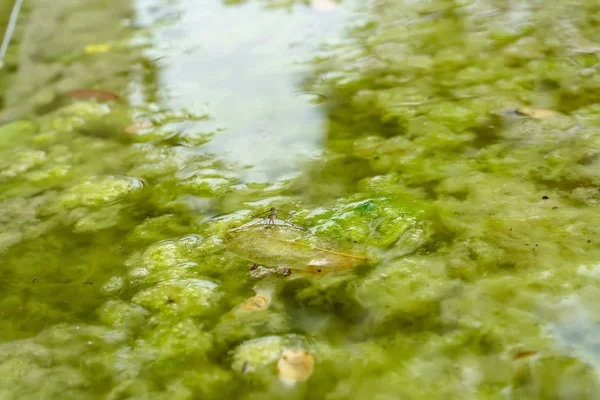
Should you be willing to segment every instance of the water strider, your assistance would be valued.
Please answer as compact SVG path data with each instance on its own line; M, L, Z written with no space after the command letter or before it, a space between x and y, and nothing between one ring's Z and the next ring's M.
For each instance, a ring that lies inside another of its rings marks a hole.
M276 220L282 221L283 224L299 229L303 230L308 231L308 229L299 225L294 224L278 216L277 213L281 213L286 215L292 218L292 214L286 213L272 206L269 210L265 211L254 216L253 218L263 217L265 214L269 214L264 218L262 218L258 221L250 225L251 226L260 224L264 224L265 220L267 225L277 225Z

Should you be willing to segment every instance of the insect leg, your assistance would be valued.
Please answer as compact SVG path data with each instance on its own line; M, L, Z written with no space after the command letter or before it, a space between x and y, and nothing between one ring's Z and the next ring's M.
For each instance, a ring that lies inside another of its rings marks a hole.
M251 216L251 218L257 218L271 212L271 210L267 210L267 211L262 212L258 214Z
M293 215L294 214L287 213L282 211L278 209L277 208L277 213L281 213L289 217L292 217Z
M295 224L292 223L286 220L279 218L284 224L286 224L291 227L309 232L310 231L306 228L302 226Z

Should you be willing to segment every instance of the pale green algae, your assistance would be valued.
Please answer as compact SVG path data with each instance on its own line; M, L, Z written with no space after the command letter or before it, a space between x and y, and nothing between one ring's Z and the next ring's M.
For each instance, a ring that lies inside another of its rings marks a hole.
M380 2L372 9L371 22L354 30L349 41L324 53L310 88L325 93L329 118L327 150L308 165L305 175L269 184L240 181L234 168L190 147L201 144L211 135L181 141L167 124L204 118L183 113L79 101L37 118L0 125L0 286L0 397L11 399L77 398L190 399L196 398L433 399L443 398L592 399L600 396L597 332L599 292L598 201L599 142L598 75L593 44L600 39L594 25L599 11L594 3L560 1L551 8L535 8L528 1L512 12L497 4L438 1L426 3ZM335 274L265 278L276 287L268 309L241 313L238 306L255 293L257 282L248 275L248 262L225 251L222 241L227 233L272 206L297 212L293 222L309 227L324 240L328 239L345 249L367 249L373 264ZM285 388L277 379L276 363L285 348L303 348L315 355L315 370L308 382ZM548 119L531 119L510 113L524 104L563 112ZM124 134L125 126L157 114L151 133Z

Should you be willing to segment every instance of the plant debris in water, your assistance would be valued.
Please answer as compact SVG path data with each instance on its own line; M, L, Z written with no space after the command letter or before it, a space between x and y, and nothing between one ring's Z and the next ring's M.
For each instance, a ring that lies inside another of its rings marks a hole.
M368 257L324 248L321 240L319 240L306 229L299 229L294 226L269 224L252 225L231 230L225 238L224 242L229 250L252 262L270 266L282 267L320 273L350 269L362 263L368 263Z
M277 364L278 373L281 380L286 384L290 385L307 380L312 375L314 366L314 356L306 350L300 349L287 349L282 354Z

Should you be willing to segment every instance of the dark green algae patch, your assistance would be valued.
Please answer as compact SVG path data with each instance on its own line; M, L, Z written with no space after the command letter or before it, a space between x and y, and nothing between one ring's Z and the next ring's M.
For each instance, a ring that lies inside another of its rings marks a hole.
M240 180L236 167L200 150L215 132L183 133L175 127L192 121L200 127L209 116L113 102L79 101L0 125L0 397L10 399L70 398L143 399L249 398L366 399L374 398L593 399L600 397L598 342L600 189L600 123L598 55L593 44L598 42L596 2L559 1L546 9L524 1L514 10L501 3L436 1L424 3L379 2L371 8L367 23L350 29L348 40L323 50L306 88L324 94L328 125L324 153L306 163L296 177L273 182L249 182ZM331 250L365 255L371 262L341 272L252 278L247 261L225 249L227 235L271 206L295 213L292 222L306 227ZM276 362L284 349L303 348L315 356L314 372L307 382L288 388L277 379ZM557 111L541 119L513 112L526 106ZM263 310L244 310L247 298L260 295L269 300Z

